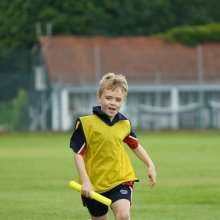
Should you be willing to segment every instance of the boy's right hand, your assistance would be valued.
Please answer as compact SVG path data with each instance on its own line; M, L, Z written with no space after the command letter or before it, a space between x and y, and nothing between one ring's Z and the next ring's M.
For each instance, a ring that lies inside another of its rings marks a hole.
M87 182L83 182L82 185L81 194L86 197L89 198L91 197L91 191L93 191L94 190L92 185L90 181L85 181Z

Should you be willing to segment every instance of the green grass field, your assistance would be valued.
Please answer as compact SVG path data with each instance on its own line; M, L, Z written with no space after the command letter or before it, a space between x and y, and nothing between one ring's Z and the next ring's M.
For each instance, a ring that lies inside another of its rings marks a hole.
M203 220L215 220L220 219L220 132L159 132L151 133L148 132L144 133L138 133L139 140L146 149L154 161L157 168L158 178L157 186L152 190L149 189L147 183L146 170L143 164L131 154L131 157L136 173L140 180L135 186L131 215L133 220ZM68 187L68 182L77 177L71 150L69 148L69 142L70 134L6 134L0 136L0 220L88 220L89 216L86 209L82 207L79 193L73 190ZM112 213L109 212L110 219L114 219Z

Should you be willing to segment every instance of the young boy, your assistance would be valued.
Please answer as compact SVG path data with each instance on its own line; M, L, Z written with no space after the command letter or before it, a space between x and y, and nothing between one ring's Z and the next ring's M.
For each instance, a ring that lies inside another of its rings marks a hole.
M113 211L116 220L130 220L130 207L134 182L138 181L136 177L129 158L124 148L124 142L128 145L134 153L148 168L149 184L151 188L156 184L156 173L154 164L147 153L138 141L131 127L130 121L119 112L121 107L125 100L127 95L128 89L127 81L123 75L119 75L112 73L108 73L102 77L97 95L100 106L93 107L93 114L87 116L79 117L76 123L75 130L71 138L70 145L74 152L74 157L76 165L82 185L82 189L81 193L84 204L88 209L92 220L108 220L108 207L89 197L92 190L93 190L111 199L112 203L111 207Z

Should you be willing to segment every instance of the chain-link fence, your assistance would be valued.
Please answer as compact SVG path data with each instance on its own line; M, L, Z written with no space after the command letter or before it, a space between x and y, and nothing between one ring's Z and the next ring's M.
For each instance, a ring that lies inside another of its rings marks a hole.
M29 119L28 115L29 97L31 89L31 82L32 84L31 75L31 62L30 49L1 49L0 52L0 114L0 131L15 130L28 130Z
M23 130L28 129L28 125L29 121L28 116L29 96L30 92L30 76L25 75L23 76L19 74L0 74L0 92L1 90L0 97L0 130L4 131L5 130L18 130L22 129Z

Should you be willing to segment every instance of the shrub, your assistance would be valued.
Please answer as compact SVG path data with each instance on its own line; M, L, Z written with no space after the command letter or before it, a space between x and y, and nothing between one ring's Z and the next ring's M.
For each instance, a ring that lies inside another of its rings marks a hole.
M17 96L15 100L13 112L13 126L14 130L24 130L28 128L29 121L28 112L28 97L26 92L24 89L20 89L18 92Z
M178 42L192 46L194 46L202 43L216 41L220 41L220 24L218 23L213 23L215 24L210 24L202 26L189 26L187 25L174 28L163 34L160 34L159 37L166 40L173 42Z

